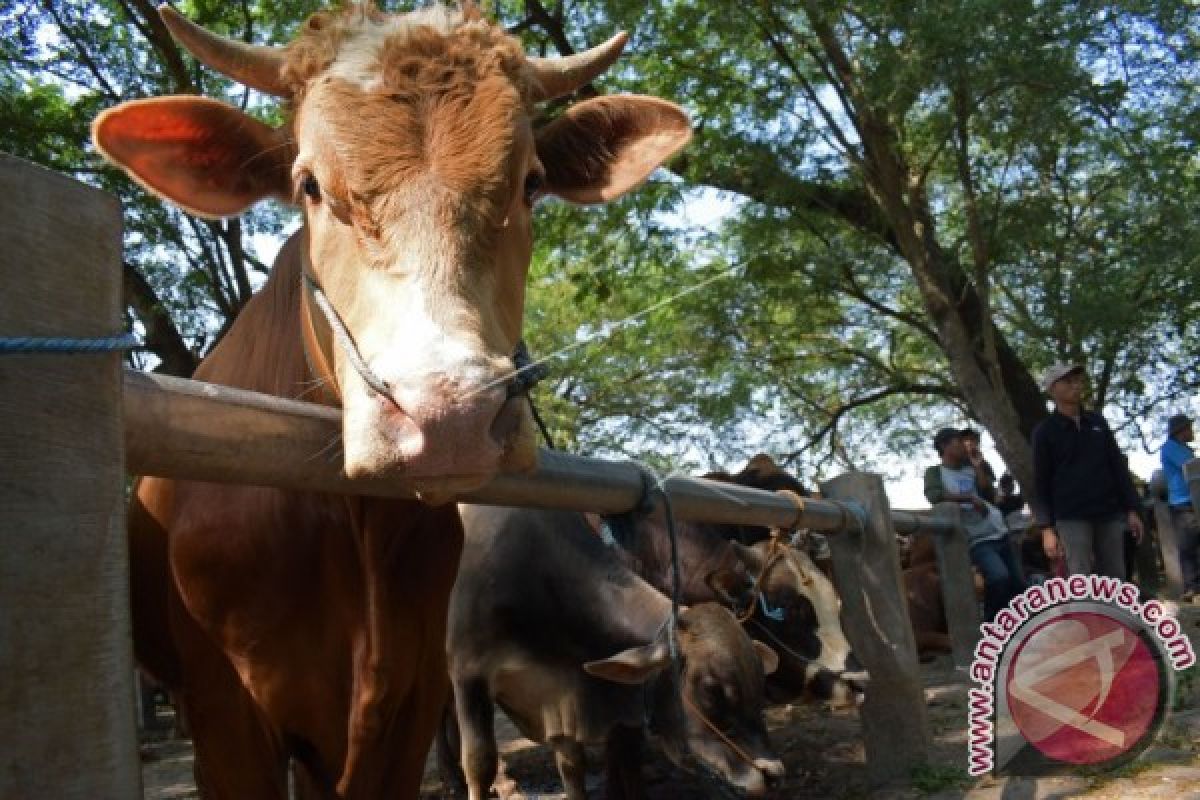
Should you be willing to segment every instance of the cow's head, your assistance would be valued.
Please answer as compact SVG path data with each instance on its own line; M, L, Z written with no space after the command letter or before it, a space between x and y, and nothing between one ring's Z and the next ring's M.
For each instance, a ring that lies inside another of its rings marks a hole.
M729 611L714 603L703 603L682 611L678 624L679 668L677 680L664 632L656 642L622 652L607 659L585 663L585 670L591 675L625 684L644 684L646 693L650 727L670 759L680 767L712 774L751 797L763 794L769 782L784 776L783 766L770 747L763 715L765 705L764 676L774 670L779 662L771 648L749 638Z
M748 547L736 542L731 543L744 569L721 569L706 578L711 589L730 607L742 610L750 635L772 644L780 659L780 667L768 680L768 693L776 702L805 697L836 706L855 704L861 701L867 676L853 654L840 623L841 601L832 583L806 553L781 542L765 541Z
M129 102L101 114L92 128L97 147L146 187L199 216L235 216L262 198L275 197L302 205L307 229L306 272L323 291L345 331L316 308L315 292L305 292L305 345L314 370L330 381L344 408L345 469L351 476L395 474L434 494L479 486L499 470L528 469L535 463L533 428L524 398L510 396L514 351L521 334L525 279L532 249L532 208L537 199L551 194L575 203L605 203L636 186L691 138L687 116L676 106L656 98L631 96L597 98L575 104L538 131L533 124L537 102L571 93L611 66L625 43L624 35L564 60L526 57L519 43L469 5L458 11L437 6L405 14L383 14L367 4L352 4L343 10L314 14L287 48L253 46L215 36L163 6L159 13L177 40L205 64L253 88L288 99L289 123L275 130L226 103L183 95ZM355 351L366 369L353 364Z

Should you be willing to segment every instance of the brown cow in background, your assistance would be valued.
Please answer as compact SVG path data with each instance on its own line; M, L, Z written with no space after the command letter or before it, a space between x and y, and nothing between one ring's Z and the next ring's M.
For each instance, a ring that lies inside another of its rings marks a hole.
M604 97L578 103L539 131L531 126L537 102L572 93L614 63L625 36L565 60L526 58L519 43L469 5L458 11L435 6L400 16L353 3L343 10L313 15L286 49L259 47L216 37L163 6L161 16L176 38L201 61L250 87L288 99L289 122L275 130L232 106L199 97L161 97L122 104L98 117L92 130L98 148L143 185L191 212L210 217L230 216L269 196L301 204L306 225L282 249L269 280L196 373L198 379L288 397L308 397L343 409L343 466L350 476L395 476L433 503L536 461L529 410L514 386L513 354L521 332L533 204L545 194L585 204L612 200L640 183L690 138L689 120L677 106L651 97ZM282 800L288 796L287 767L294 759L301 795L363 799L413 797L448 690L444 646L447 604L461 548L462 527L454 506L146 478L139 482L130 516L135 648L141 664L171 689L194 735L198 786L206 799Z
M949 634L935 544L931 535L916 535L910 537L907 564L902 573L910 619L919 656L922 661L928 661L938 655L952 652L952 644Z

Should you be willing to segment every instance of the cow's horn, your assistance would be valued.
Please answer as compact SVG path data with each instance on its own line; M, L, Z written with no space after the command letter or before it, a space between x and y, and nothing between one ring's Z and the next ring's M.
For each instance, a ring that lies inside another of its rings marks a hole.
M620 55L629 36L624 32L620 32L605 42L586 51L561 58L528 57L541 89L535 99L548 100L568 94L587 84L610 67Z
M283 81L282 72L284 57L282 50L271 47L244 43L217 35L195 24L164 3L158 7L159 14L174 38L199 61L246 86L275 96L286 97L292 94Z

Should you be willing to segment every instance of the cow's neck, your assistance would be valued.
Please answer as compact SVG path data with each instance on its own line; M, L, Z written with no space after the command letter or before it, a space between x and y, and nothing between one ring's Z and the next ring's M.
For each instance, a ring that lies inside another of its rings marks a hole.
M616 625L617 638L613 643L622 646L646 644L654 640L661 630L670 612L671 603L664 594L642 579L631 575L632 580L606 581L603 586L599 609L603 619L599 624Z
M245 306L225 336L203 361L195 374L196 379L285 397L332 405L336 404L335 396L321 386L330 375L310 364L305 352L305 330L302 312L303 290L301 277L306 257L306 230L302 228L288 239L279 253L266 284Z
M676 522L676 537L682 576L680 588L681 602L694 603L714 600L715 596L705 581L706 576L713 571L733 568L735 557L728 542L713 527L687 522ZM641 520L630 543L630 549L639 563L638 571L644 578L661 591L671 593L673 581L670 536L665 524L655 519Z

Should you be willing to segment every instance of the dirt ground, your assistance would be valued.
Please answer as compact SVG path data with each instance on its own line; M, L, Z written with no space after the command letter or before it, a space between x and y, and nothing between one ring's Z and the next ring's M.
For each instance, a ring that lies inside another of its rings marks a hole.
M966 684L963 672L955 671L947 656L923 667L932 744L928 765L915 771L909 780L886 788L868 786L859 718L856 711L830 713L806 706L780 706L769 710L768 719L772 740L787 769L787 779L768 793L769 800L806 798L905 800L924 797L981 800L1054 800L1077 797L1146 800L1150 798L1200 798L1200 665L1178 675L1176 705L1156 744L1135 762L1108 774L1032 779L969 778L966 773ZM498 717L497 731L501 741L502 773L493 795L509 800L560 800L564 797L549 750L522 738L508 722ZM149 800L179 800L198 797L192 781L190 743L182 739L147 738L143 743L145 798ZM711 796L702 779L678 772L648 747L645 772L650 800L665 800ZM420 796L425 800L448 799L431 756ZM1182 609L1179 618L1200 653L1200 605ZM588 782L589 792L603 798L602 759L595 758Z

